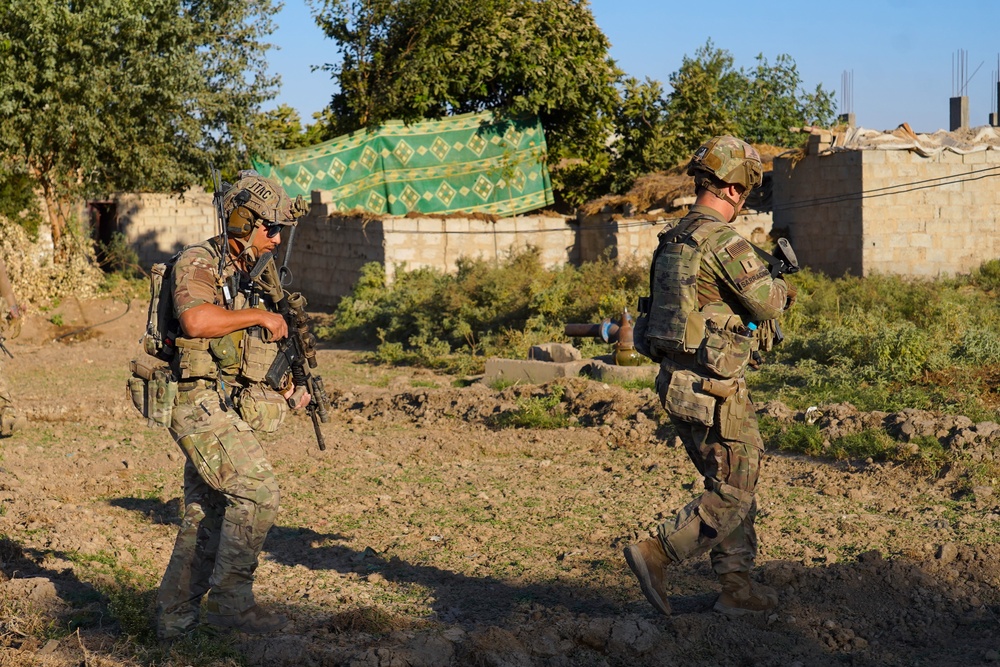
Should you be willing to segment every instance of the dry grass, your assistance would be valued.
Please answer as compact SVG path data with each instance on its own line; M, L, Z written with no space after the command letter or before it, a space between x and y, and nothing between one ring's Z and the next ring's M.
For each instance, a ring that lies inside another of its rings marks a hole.
M607 195L591 201L579 208L584 215L596 215L606 207L619 210L629 204L638 213L659 209L674 211L679 209L672 204L676 199L694 196L695 190L691 177L686 174L686 162L665 171L647 174L638 178L627 193L619 195ZM765 172L770 171L773 167L774 158L787 152L791 149L765 144L759 144L754 146L759 152Z
M346 610L335 615L331 622L331 630L340 633L353 633L360 632L370 634L384 634L410 627L411 623L404 618L397 616L377 607L360 607Z

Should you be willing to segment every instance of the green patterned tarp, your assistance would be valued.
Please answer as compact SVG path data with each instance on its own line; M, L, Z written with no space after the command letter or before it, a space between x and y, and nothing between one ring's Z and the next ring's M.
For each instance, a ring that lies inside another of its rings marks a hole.
M279 151L274 165L254 160L254 166L261 175L277 177L290 195L304 194L308 200L311 190L330 191L335 210L363 209L372 213L403 215L412 211L424 213L479 212L508 216L541 208L553 203L550 177L545 163L546 147L542 126L536 118L526 122L494 122L491 114L468 114L409 124L391 120L374 132L359 131L304 149Z

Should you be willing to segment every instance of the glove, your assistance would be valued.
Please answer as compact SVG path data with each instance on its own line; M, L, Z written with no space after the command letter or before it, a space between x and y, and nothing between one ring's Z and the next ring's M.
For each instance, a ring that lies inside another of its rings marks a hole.
M784 310L790 309L795 302L797 297L797 288L785 278L786 288L786 304Z

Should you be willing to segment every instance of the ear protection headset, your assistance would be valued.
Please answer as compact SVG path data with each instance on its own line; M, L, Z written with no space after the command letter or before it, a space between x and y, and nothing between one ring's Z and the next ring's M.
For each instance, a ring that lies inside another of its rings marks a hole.
M233 203L234 207L227 220L227 234L232 237L242 239L248 237L254 228L254 214L250 209L245 206L251 199L251 191L244 189L234 196Z

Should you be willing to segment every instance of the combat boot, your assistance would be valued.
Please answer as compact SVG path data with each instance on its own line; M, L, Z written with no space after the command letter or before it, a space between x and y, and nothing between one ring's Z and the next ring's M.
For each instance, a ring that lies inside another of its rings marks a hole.
M266 611L257 604L240 613L232 615L208 612L205 619L207 624L220 628L237 630L249 634L266 634L280 630L289 622L286 616Z
M777 606L777 592L772 588L751 580L747 572L734 572L725 574L719 576L723 590L714 606L715 611L732 616L738 616L763 612L773 609Z
M624 548L624 556L630 568L639 581L642 591L649 602L664 615L671 615L671 610L665 588L666 568L673 563L667 556L658 538L651 538Z
M25 423L25 419L12 407L8 405L0 409L0 437L8 437L17 431L23 430Z

